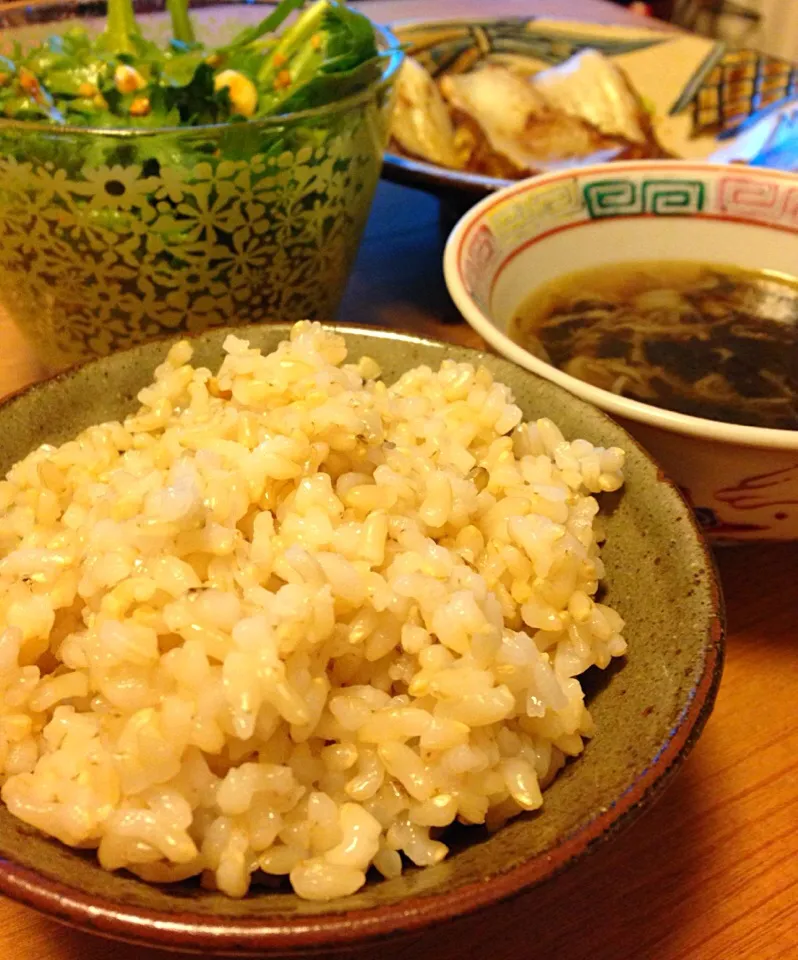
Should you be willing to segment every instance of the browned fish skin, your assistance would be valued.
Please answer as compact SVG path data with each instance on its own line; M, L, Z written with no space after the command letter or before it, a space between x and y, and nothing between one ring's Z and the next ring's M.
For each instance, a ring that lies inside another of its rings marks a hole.
M657 158L669 156L656 139L651 118L623 71L596 51L586 51L571 60L572 71L543 71L541 89L536 88L535 78L496 64L485 64L468 73L444 76L436 82L450 115L451 125L445 124L445 140L458 159L445 165L500 179L515 179L567 165L572 161ZM585 112L603 119L604 132L584 117L576 115L580 100L574 93L584 81L577 73L596 75L602 82L594 103L585 105ZM547 86L552 90L552 101L569 106L565 110L549 102L546 97ZM620 130L630 131L629 137L621 134Z
M480 125L470 116L459 110L453 110L452 115L455 126L455 138L465 154L464 169L471 173L502 179L516 179L532 173L543 172L537 169L521 170L508 159L493 149Z
M399 145L401 152L429 162L456 169L462 165L462 160L455 148L454 131L448 109L435 82L422 65L409 56L403 65L398 79L396 102L391 127L392 140Z

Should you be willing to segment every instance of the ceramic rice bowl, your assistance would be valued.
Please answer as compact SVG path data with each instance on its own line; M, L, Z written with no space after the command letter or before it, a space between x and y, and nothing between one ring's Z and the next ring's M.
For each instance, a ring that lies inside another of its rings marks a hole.
M723 612L712 563L687 505L646 454L608 417L560 388L504 360L465 349L386 332L342 328L353 358L366 354L376 359L389 383L406 369L425 363L436 366L446 357L488 365L495 376L511 386L526 418L549 415L567 434L626 449L626 483L621 494L605 497L602 513L606 515L606 600L627 620L628 655L611 670L585 680L599 733L577 760L568 764L546 793L542 812L513 821L491 836L477 828L462 829L448 859L433 868L407 870L400 878L373 881L352 897L326 903L303 901L289 892L255 887L245 899L233 900L190 883L155 887L122 872L110 874L100 869L90 851L77 852L35 832L0 809L0 891L71 925L141 944L236 955L318 951L416 930L491 904L553 875L611 837L651 804L697 739L711 709L721 673ZM0 405L0 465L4 471L38 444L62 442L90 424L125 415L136 407L135 396L167 353L168 344L153 343L94 362L23 392ZM227 328L195 338L195 364L218 365ZM269 351L288 334L288 326L237 328L234 333Z

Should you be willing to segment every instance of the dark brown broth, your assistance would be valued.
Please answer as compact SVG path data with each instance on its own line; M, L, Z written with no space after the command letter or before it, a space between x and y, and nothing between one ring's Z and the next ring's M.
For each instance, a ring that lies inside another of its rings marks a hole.
M620 395L682 413L726 422L783 429L798 429L798 280L773 274L685 261L620 263L572 273L535 290L517 311L509 330L512 339L564 372Z

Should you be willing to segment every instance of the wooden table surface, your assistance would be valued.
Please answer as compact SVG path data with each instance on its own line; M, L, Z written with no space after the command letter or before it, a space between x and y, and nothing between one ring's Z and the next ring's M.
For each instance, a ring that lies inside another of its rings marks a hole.
M798 956L798 592L794 587L798 560L798 544L742 546L717 553L728 608L728 639L726 667L718 701L702 739L659 804L613 842L563 876L508 903L394 946L380 947L381 960L468 960L483 956L491 960L789 960ZM399 326L478 346L480 341L456 316L441 279L437 202L405 188L382 184L340 320ZM111 943L63 927L0 897L0 959L39 960L166 960L169 954ZM36 379L42 373L32 353L8 320L0 315L0 396ZM624 11L595 0L569 0L567 16L607 22L631 19ZM493 0L490 12L563 15L563 0ZM384 20L429 14L433 0L379 0L378 14ZM480 11L480 0L435 0L436 16Z

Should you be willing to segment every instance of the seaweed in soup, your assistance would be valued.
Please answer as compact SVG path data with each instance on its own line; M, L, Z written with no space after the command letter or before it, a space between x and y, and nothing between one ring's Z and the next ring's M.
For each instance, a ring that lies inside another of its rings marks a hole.
M727 422L784 429L798 429L798 281L777 274L683 261L625 263L570 274L539 289L519 308L510 329L513 339L565 372L620 395L686 414Z

